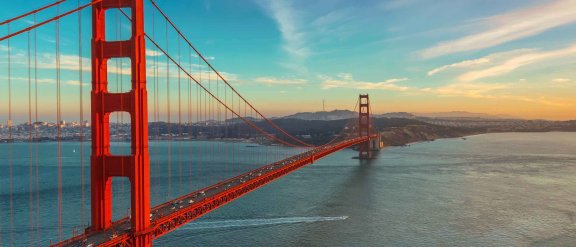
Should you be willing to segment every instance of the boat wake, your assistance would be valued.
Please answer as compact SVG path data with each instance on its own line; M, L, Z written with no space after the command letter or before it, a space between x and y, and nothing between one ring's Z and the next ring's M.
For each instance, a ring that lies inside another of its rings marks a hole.
M316 217L292 217L278 218L256 219L223 220L209 220L194 222L187 224L179 229L186 230L218 229L229 228L254 227L276 225L289 224L312 223L318 222L333 221L346 220L349 216L326 217L322 217L318 216Z

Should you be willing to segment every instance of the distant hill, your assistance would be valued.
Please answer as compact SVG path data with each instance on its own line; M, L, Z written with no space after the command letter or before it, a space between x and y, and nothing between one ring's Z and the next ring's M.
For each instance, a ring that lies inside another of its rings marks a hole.
M225 121L229 124L245 123L243 122L245 121L237 117L233 117L235 118L228 119ZM244 116L243 118L249 121L256 122L261 121L261 120L248 116Z
M334 110L332 111L309 112L302 112L291 115L286 116L280 118L285 119L290 119L311 120L325 120L323 121L336 120L347 119L356 117L358 113L353 111L345 110Z
M417 117L417 116L411 113L405 112L394 112L390 113L386 113L378 115L373 115L373 117L380 118L400 118L413 119Z
M423 117L428 118L458 119L464 118L491 119L520 119L511 115L495 114L477 113L462 111L452 111L450 112L415 113L403 112L393 112L381 114L373 114L373 118L398 118L415 119ZM346 110L334 110L332 111L306 112L302 112L282 117L279 119L289 119L312 120L322 120L326 121L333 120L337 120L353 118L357 117L357 112Z
M462 111L453 111L449 112L445 112L425 113L412 113L415 115L420 117L439 118L472 118L493 119L518 119L518 117L510 116L512 115L496 114L477 113Z

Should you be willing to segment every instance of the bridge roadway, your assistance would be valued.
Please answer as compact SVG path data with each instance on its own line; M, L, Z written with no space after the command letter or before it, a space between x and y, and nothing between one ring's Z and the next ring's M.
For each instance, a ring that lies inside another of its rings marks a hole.
M226 180L219 183L175 199L157 206L151 209L151 226L148 233L155 239L223 205L283 176L328 155L348 147L367 141L369 137L357 137L343 141L318 147L314 149L256 169ZM111 228L104 231L88 232L52 246L116 246L120 245L129 246L128 242L132 235L130 219L124 218L114 223Z

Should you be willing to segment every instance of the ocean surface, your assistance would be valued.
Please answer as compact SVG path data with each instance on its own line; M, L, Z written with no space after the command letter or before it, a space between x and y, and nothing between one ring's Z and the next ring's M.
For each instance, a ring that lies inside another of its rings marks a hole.
M154 246L576 246L576 133L505 133L471 136L466 138L445 139L382 150L375 159L367 162L352 158L357 154L352 150L344 150L316 162L233 202L155 241ZM30 222L36 222L35 206L30 207L29 143L13 143L12 147L13 177L13 223L10 223L10 209L8 144L0 144L0 246L10 246L12 238L15 246L29 246L31 241L38 245L45 245L58 239L57 208L57 167L54 159L44 158L39 161L40 213L40 229L31 228ZM183 191L219 180L223 173L232 174L247 170L268 161L236 154L235 158L245 162L246 166L229 167L222 156L212 156L204 146L214 146L214 142L182 143L184 150L201 150L192 160L184 159L183 163L198 163L183 180ZM77 161L79 150L78 143L63 143L63 227L64 236L69 236L73 228L80 228L80 187ZM180 192L179 175L172 175L169 183L165 169L167 156L155 155L167 151L167 143L151 141L153 198L155 203ZM249 147L245 144L238 144L248 152L263 152L275 150L277 157L298 151L280 147ZM126 199L115 195L115 218L122 217L128 209ZM179 144L171 143L171 169L179 169ZM127 193L129 185L120 180L114 183L115 194ZM39 152L53 153L57 145L53 143L41 143ZM85 218L89 215L87 199L85 200ZM172 194L166 195L168 184ZM197 184L186 184L193 180ZM85 188L87 198L90 192Z

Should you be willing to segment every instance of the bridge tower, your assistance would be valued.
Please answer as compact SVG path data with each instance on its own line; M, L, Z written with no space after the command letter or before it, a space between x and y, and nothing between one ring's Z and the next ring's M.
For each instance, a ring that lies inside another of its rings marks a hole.
M151 237L146 231L150 225L150 175L148 141L148 128L144 28L144 11L143 0L93 0L92 15L93 34L92 39L92 89L91 94L92 152L90 169L91 173L91 228L86 231L102 231L110 228L112 223L112 177L125 177L130 180L131 190L131 215L132 235L129 245L134 246L151 246ZM131 154L126 156L110 155L110 127L109 117L112 112L126 112L130 114L131 126ZM107 63L110 58L129 58L131 63L131 88L129 92L117 93L108 92ZM131 18L131 39L118 41L106 41L106 10L128 7Z
M359 97L359 127L358 125L359 136L362 137L364 136L369 137L371 133L370 109L369 102L369 98L368 94L360 94ZM358 148L359 154L359 159L371 159L371 152L370 141L367 141L360 144Z

